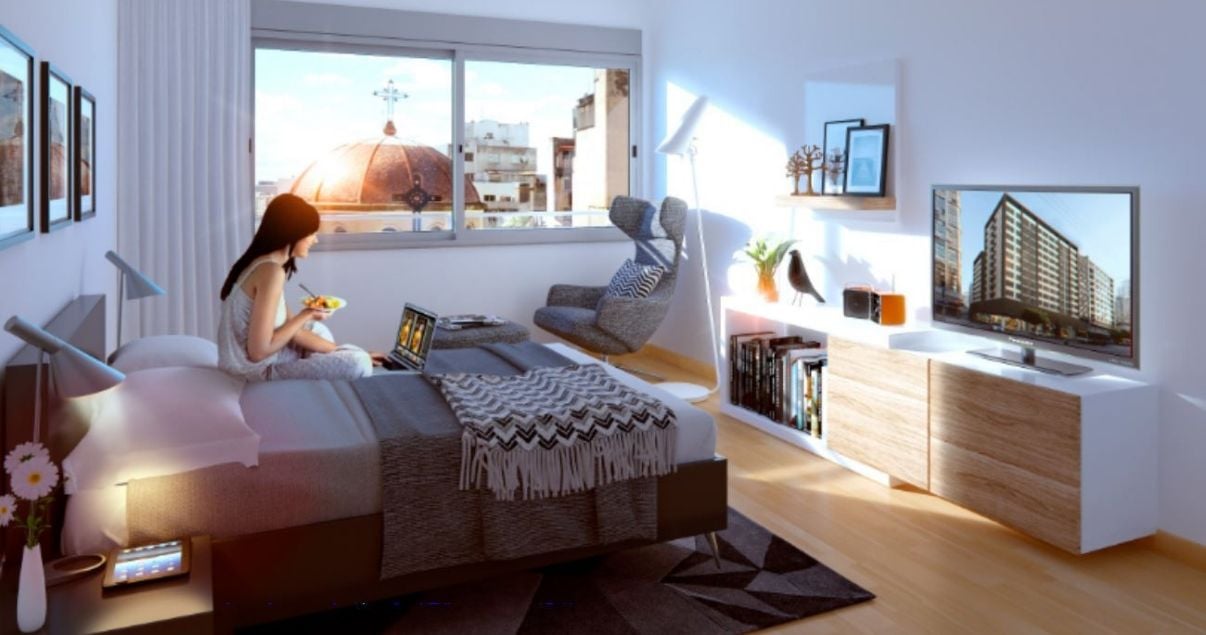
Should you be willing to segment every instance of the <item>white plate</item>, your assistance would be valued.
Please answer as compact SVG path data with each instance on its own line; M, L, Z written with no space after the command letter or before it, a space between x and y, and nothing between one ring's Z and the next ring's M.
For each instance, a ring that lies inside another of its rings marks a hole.
M336 305L334 307L323 309L333 313L333 312L338 310L347 306L347 301L337 296L328 295L323 297L336 301ZM303 307L308 308L307 301L313 296L306 296L301 302Z

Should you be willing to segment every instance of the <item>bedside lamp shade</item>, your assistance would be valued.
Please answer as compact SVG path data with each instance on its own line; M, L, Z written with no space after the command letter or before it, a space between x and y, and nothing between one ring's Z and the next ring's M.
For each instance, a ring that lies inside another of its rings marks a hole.
M689 151L695 136L695 131L707 106L707 97L701 95L694 101L684 113L676 129L666 137L656 150L658 153L670 155L685 156Z
M31 345L50 355L51 366L58 392L65 397L77 397L103 391L116 385L124 380L124 374L84 353L74 346L19 317L12 316L5 325L5 329Z
M106 259L113 263L121 272L125 280L125 288L124 299L128 300L139 299L147 297L165 295L167 292L112 251L108 251L105 255Z

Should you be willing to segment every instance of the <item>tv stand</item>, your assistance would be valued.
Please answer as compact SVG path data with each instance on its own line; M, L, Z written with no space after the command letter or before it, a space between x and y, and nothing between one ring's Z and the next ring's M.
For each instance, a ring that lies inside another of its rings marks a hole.
M1019 350L997 349L985 349L968 351L968 353L987 359L1011 365L1018 366L1050 374L1065 376L1074 376L1093 372L1091 367L1037 357L1035 348L1022 346Z

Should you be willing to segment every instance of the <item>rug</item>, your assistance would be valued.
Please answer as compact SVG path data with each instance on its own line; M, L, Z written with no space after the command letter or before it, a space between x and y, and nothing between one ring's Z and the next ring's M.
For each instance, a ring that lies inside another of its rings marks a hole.
M717 534L722 562L718 568L703 535L629 550L604 556L289 620L243 631L247 635L314 633L378 634L411 633L541 634L568 633L634 634L649 633L738 634L774 626L870 600L875 596L730 508L727 529Z

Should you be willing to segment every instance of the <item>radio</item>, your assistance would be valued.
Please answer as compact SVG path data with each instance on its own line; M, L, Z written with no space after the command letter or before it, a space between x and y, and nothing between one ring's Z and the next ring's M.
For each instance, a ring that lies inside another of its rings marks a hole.
M851 286L843 289L843 310L846 317L871 320L882 325L904 325L906 309L905 299L902 294L878 292L868 286Z

